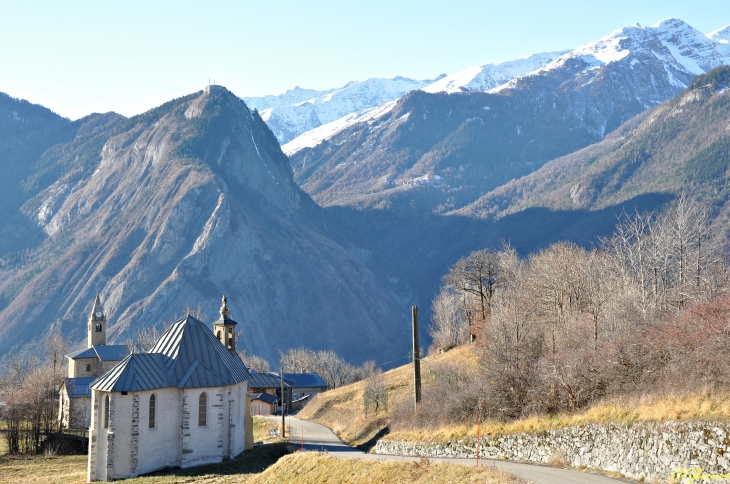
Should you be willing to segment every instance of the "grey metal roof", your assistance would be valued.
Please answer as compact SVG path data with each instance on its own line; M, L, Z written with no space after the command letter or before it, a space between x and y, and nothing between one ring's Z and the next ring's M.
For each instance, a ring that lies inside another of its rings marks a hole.
M130 354L128 347L123 345L98 345L83 349L66 355L67 358L72 359L96 358L102 361L120 361Z
M89 386L97 377L93 376L91 377L65 378L64 383L68 396L70 398L91 397L91 392Z
M185 316L171 325L148 353L131 355L93 383L90 388L105 391L129 391L148 390L167 387L192 388L224 386L234 384L252 378L239 356L231 354L219 341L208 326L191 316Z
M258 400L271 404L278 404L279 399L276 396L264 393L259 393L253 394L249 393L251 401Z
M92 383L91 388L104 391L137 391L150 390L172 386L167 384L164 366L166 357L159 354L148 354L142 353L130 355L105 374Z
M220 318L212 323L212 324L217 325L223 325L221 324L230 325L235 325L239 324L235 321L227 317L223 318Z
M327 387L327 383L316 373L284 373L284 379L290 381L292 387L299 388Z
M280 378L278 375L270 373L261 373L254 371L250 371L251 377L248 384L249 388L280 388L281 384ZM291 387L285 380L284 385L285 388Z

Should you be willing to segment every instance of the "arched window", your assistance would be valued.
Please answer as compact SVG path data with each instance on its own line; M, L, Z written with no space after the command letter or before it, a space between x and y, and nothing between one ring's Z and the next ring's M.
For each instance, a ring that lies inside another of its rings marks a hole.
M156 401L156 397L153 393L150 397L149 404L149 428L154 428L155 426L155 419Z
M204 392L200 394L199 401L198 424L200 426L207 426L207 394Z
M104 418L103 425L104 429L109 427L110 400L110 396L106 395L104 399L103 406Z

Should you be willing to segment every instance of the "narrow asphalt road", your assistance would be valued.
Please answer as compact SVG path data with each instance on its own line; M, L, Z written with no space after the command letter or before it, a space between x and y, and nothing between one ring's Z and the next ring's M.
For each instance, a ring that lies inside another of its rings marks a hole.
M377 454L368 454L343 443L331 429L323 425L312 422L291 417L287 417L286 422L290 433L289 438L291 442L299 445L303 444L305 450L314 451L327 451L330 455L340 458L363 458L375 460L389 460L418 461L419 457L411 457ZM541 484L615 484L623 481L599 475L579 471L546 467L518 462L486 459L480 459L480 465L487 465L502 469L521 478ZM463 465L475 465L474 459L438 458L429 458L434 462L445 462ZM270 417L280 423L280 418Z

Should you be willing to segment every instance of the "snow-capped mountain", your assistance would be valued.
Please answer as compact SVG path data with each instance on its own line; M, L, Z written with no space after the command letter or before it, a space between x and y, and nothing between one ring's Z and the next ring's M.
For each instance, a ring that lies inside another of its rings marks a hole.
M707 37L713 40L719 44L721 48L722 48L728 52L730 52L730 25L723 28L707 34Z
M588 81L601 72L600 68L612 64L626 64L630 70L635 71L645 67L661 66L666 74L650 78L652 87L656 86L656 81L667 82L676 88L685 89L693 77L706 72L713 68L730 63L730 52L725 48L730 32L730 26L707 35L700 32L681 20L677 19L666 19L650 27L644 27L639 24L621 28L596 41L588 43L559 57L555 60L524 77L542 76L550 72L567 68L572 71L577 62L586 73L581 76L583 81ZM493 93L517 87L526 80L517 78L494 89ZM647 107L664 101L668 98L663 96L662 100L652 99L641 100Z
M423 88L423 91L432 93L439 92L445 92L449 93L469 91L487 91L497 87L519 76L523 76L548 64L569 51L560 51L535 54L504 62L488 64L477 66L446 76Z
M262 98L244 98L248 105L259 109L262 118L272 130L280 143L285 144L305 132L347 116L358 116L376 107L399 98L406 93L430 84L434 80L415 80L398 76L392 79L374 78L359 82L351 82L341 88L328 91L313 91L301 89L291 90L280 96L269 96ZM307 93L314 93L314 96L307 97Z
M306 89L296 86L295 88L288 90L284 93L279 95L268 95L260 97L242 97L250 109L256 109L260 111L267 109L276 107L296 104L325 95L338 90L338 88L326 90L320 90ZM353 83L349 83L339 90L345 88Z
M449 75L442 75L434 81L425 83L420 89L430 93L444 92L451 93L473 91L487 91L519 76L525 75L548 64L567 51L534 54L504 62L477 66ZM395 96L381 105L374 105L354 111L347 112L340 117L303 132L289 141L282 141L282 149L288 156L304 148L315 146L343 129L356 123L367 122L390 111L401 96L410 91L405 91L399 96ZM277 114L279 118L272 120L268 110L261 112L263 118L281 141L286 136L279 136L276 126L287 123L282 119L287 109L283 108ZM329 95L322 95L319 99L327 99ZM351 83L342 90L355 85Z
M370 122L389 112L397 104L397 99L375 107L358 112L350 113L334 121L322 125L318 127L305 132L287 143L282 145L282 150L288 156L302 149L314 147L324 140L332 136L350 125L365 122Z
M705 35L679 19L668 19L649 27L634 25L622 28L560 56L532 72L515 78L487 92L441 89L436 92L413 91L377 116L351 122L327 135L288 151L298 183L317 201L326 205L380 204L402 192L418 190L427 209L443 211L458 207L479 192L483 193L508 181L534 171L549 160L596 142L634 116L677 95L698 75L722 65L730 65L730 52L726 47L727 28Z

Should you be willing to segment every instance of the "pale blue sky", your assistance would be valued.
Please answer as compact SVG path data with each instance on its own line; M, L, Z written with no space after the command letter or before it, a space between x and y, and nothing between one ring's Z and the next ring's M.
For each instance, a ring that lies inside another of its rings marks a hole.
M137 114L171 99L201 89L213 78L240 96L275 94L297 85L321 90L370 77L403 76L424 79L490 62L497 62L536 52L573 48L599 38L617 28L637 22L647 26L667 17L678 17L705 33L730 24L730 0L592 1L382 1L192 1L1 1L2 27L0 31L0 91L44 105L73 120L89 113L113 110L126 115Z

